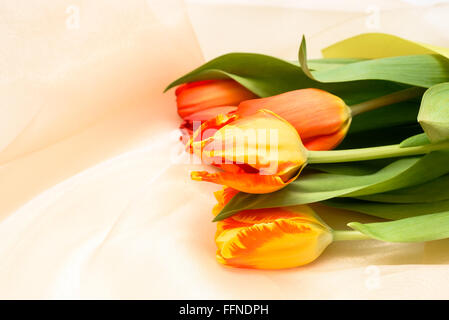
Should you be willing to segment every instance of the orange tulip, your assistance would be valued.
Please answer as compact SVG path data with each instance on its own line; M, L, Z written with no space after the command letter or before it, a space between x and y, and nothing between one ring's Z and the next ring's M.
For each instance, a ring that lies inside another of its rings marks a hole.
M247 210L239 212L231 217L218 222L215 240L218 249L216 255L218 262L233 267L261 269L279 269L297 267L314 261L333 240L332 230L316 216L312 209L305 205L299 206L265 209ZM218 212L230 199L235 194L235 190L227 188L216 193L216 197L219 202L213 211Z
M192 180L207 181L229 186L240 191L251 193L268 193L281 189L296 178L306 164L307 153L296 130L286 121L270 111L266 110L261 110L245 118L238 115L221 115L204 123L194 134L188 145L190 152L200 156L203 162L221 168L221 172L211 173L204 171L191 173Z
M198 81L184 84L178 87L175 92L177 98L178 114L183 118L198 112L211 108L222 106L236 106L242 101L258 97L234 80L206 80L204 81ZM211 116L211 118L219 114L216 113Z
M241 102L238 107L237 113L243 116L250 115L260 109L267 109L272 111L291 123L297 130L300 135L305 147L310 150L330 150L337 146L343 139L348 131L351 120L351 112L349 107L345 104L343 100L336 96L320 89L309 88L305 89L296 90L270 97L250 100Z

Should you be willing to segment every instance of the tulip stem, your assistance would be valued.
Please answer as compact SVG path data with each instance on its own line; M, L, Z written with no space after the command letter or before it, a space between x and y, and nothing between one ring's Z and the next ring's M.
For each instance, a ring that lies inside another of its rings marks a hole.
M446 141L438 143L428 144L420 146L408 147L400 147L400 145L392 145L377 147L343 150L321 151L308 151L308 163L336 163L347 162L362 161L378 159L400 157L417 155L431 153L429 152L440 150L449 149L449 141Z
M385 106L389 105L421 96L425 92L425 88L416 87L412 87L407 89L399 91L383 96L354 105L350 107L352 115L353 116L369 111Z
M333 233L333 241L338 241L357 240L363 240L372 239L372 238L366 235L354 230L349 231L341 230L334 230Z

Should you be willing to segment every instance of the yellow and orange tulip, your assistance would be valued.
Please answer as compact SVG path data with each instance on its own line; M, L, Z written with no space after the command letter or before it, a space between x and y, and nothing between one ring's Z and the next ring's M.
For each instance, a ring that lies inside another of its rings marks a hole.
M179 86L175 92L177 101L178 113L183 119L195 113L212 108L224 106L236 106L242 101L258 97L234 80L205 80L203 81L199 81L187 83ZM220 113L211 114L211 110L208 115L212 118L218 115Z
M249 210L242 211L217 223L217 230L215 238L217 249L216 255L218 262L232 267L262 269L280 269L298 267L309 263L315 260L333 240L332 230L322 221L318 218L311 208L304 206ZM227 188L216 193L216 197L219 202L213 211L218 212L229 199L235 194L235 190Z
M329 150L335 148L344 138L349 128L351 120L351 112L349 108L342 99L328 92L318 89L312 88L296 90L269 97L244 101L240 103L236 112L242 116L246 116L254 113L261 109L267 109L274 112L292 124L297 130L300 135L304 145L309 150Z
M240 191L251 193L268 193L281 189L294 180L306 164L307 158L307 153L296 130L289 123L272 112L267 110L260 110L253 114L243 117L239 115L220 115L204 123L193 135L189 143L188 147L191 152L201 157L203 163L211 164L223 170L212 174L206 171L192 172L191 176L193 180L213 182L231 187Z

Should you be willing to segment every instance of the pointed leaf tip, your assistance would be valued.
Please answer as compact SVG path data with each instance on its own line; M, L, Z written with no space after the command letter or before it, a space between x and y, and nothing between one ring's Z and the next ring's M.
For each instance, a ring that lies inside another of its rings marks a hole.
M428 89L423 96L418 116L418 120L430 141L433 143L444 141L449 139L449 82L439 84L435 85Z

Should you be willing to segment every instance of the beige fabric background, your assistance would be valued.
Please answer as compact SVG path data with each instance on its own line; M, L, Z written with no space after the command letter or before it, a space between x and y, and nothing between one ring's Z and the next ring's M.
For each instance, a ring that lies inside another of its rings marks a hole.
M371 1L365 5L362 1L232 1L135 0L126 2L115 0L89 0L31 1L20 0L0 3L0 99L0 298L208 298L212 299L409 298L449 298L448 240L422 244L387 244L371 241L332 244L318 261L305 267L280 271L255 271L224 268L215 262L214 225L210 222L215 186L189 181L188 174L196 165L187 164L180 151L177 128L179 120L176 114L173 92L160 93L169 82L208 59L229 51L255 51L294 60L300 36L306 33L310 53L317 58L322 47L360 32L389 32L415 40L449 47L448 25L449 5L440 1ZM343 227L345 222L362 218L355 214L340 212L323 212L323 208L316 207L333 226Z

